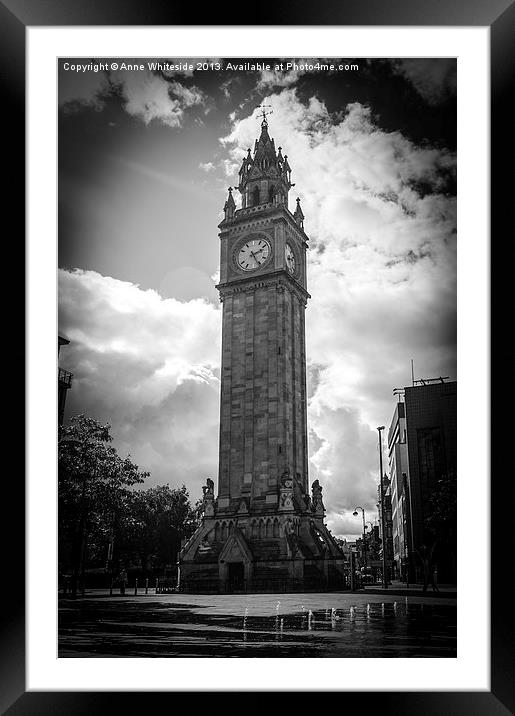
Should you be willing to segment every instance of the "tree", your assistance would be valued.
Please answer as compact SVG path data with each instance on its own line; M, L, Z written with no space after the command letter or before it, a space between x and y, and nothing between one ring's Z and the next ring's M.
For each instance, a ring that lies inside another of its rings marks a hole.
M129 508L132 520L126 534L125 549L139 554L142 569L146 570L152 567L175 563L180 548L181 540L190 536L194 531L198 523L196 510L190 504L188 491L184 485L180 488L172 488L167 484L152 487L146 490L136 490L131 493Z
M110 424L101 424L97 421L84 415L77 415L72 418L69 425L60 427L58 446L58 497L59 559L61 568L71 567L71 580L72 594L76 595L79 579L83 579L88 547L94 553L105 548L128 513L126 508L131 498L129 488L135 484L143 482L149 473L141 472L128 456L122 459L111 444Z
M425 524L428 530L437 538L444 538L455 529L456 523L457 495L457 488L456 475L453 471L444 475L437 481L434 489L431 494L429 501L429 513L425 520Z
M457 486L456 475L454 471L444 474L437 480L429 500L428 513L424 521L428 549L436 562L444 566L448 576L452 578L455 568L455 555L457 512Z

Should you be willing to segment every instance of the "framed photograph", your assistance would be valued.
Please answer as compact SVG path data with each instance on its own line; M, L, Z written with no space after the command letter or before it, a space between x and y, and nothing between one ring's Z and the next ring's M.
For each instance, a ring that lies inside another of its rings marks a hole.
M23 115L23 57L26 50L28 382L26 516L26 620L17 597L3 656L6 710L11 713L101 710L109 699L94 692L343 691L358 703L409 714L422 695L428 714L447 707L501 714L510 701L509 676L502 667L505 648L490 603L490 511L497 496L489 481L489 92L501 131L512 9L476 16L418 17L410 7L383 19L379 7L369 28L358 14L320 25L308 10L295 25L188 26L188 18L154 15L142 24L136 7L116 18L114 5L97 16L76 16L73 4L42 18L36 9L6 10L6 66L13 66L8 96ZM65 560L57 514L65 515L55 463L76 458L55 453L57 423L73 442L80 415L113 432L105 441L102 466L115 465L131 505L85 518L78 559ZM424 501L437 504L435 483L406 479L393 435L424 391L447 405L458 380L456 455L452 463L449 435L429 422L416 425L417 451L405 454L412 474L429 475L445 452L445 475L457 477L457 547L439 558L440 580L416 532L416 513L427 527ZM119 546L136 529L134 493L143 503L185 486L192 527L129 560ZM59 339L60 398L55 392L56 335ZM160 613L139 608L151 591ZM11 571L21 585L20 554ZM298 680L303 665L309 668L310 680ZM427 594L409 592L412 581L420 585ZM473 551L468 521L475 514ZM11 502L22 505L18 484ZM300 609L297 594L310 595Z

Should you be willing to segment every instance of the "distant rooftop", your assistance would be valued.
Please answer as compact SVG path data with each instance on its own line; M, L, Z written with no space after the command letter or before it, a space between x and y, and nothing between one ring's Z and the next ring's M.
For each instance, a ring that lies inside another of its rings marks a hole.
M429 385L437 383L443 383L447 380L449 380L449 376L441 377L440 375L440 377L415 380L413 382L413 386L422 385Z

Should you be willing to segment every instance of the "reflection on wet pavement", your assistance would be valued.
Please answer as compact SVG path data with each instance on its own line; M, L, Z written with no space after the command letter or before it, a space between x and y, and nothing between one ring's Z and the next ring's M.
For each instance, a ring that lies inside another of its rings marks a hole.
M132 600L103 598L61 599L59 606L59 657L390 657L456 657L456 604L449 600L419 600L414 602L403 597L366 599L348 594L339 608L331 606L320 608L321 599L311 599L311 608L300 603L295 611L290 611L294 605L291 599L285 604L269 595L267 602L256 602L254 610L252 597L225 602L225 614L223 597L195 599L188 603L188 596L181 594L182 601L161 600L150 596Z

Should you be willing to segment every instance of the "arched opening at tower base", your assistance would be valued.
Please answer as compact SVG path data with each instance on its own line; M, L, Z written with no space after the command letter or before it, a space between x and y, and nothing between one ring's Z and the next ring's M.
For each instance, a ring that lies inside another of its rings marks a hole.
M236 514L229 518L216 514L211 480L204 489L205 514L202 523L194 534L184 545L180 554L180 591L198 593L227 593L327 591L349 588L349 579L345 558L338 545L324 524L321 490L317 480L313 485L313 497L302 495L301 486L286 475L282 479L283 493L292 498L282 500L283 511L248 510L243 499ZM304 506L303 510L299 498Z

